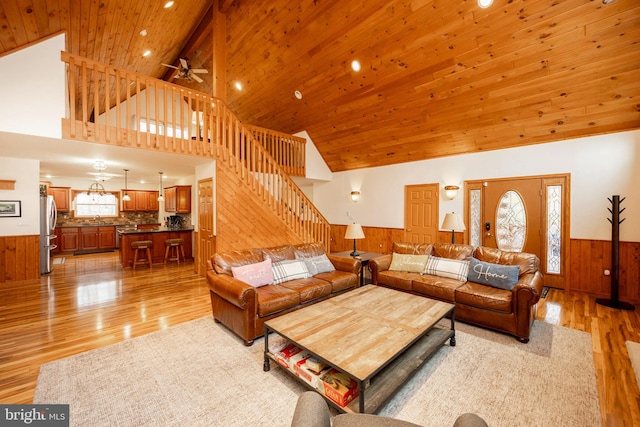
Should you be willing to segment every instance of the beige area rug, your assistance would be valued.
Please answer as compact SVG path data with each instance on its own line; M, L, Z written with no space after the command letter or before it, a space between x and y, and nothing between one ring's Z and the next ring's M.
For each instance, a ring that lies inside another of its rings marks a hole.
M223 327L207 317L148 335L46 364L41 367L33 403L70 403L70 421L74 426L289 426L298 396L306 388L273 363L270 372L263 372L263 338L248 348ZM492 426L596 426L601 425L590 334L537 322L533 329L531 343L523 345L511 337L462 324L457 325L457 346L445 346L381 409L380 414L410 421L427 426L451 426L458 415L467 412L477 412Z
M629 356L636 378L638 386L640 387L640 343L635 342L631 341L626 341L626 344Z

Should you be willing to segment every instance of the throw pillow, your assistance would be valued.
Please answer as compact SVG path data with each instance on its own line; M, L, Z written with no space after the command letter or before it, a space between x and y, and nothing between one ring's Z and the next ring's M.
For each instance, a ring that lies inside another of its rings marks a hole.
M424 274L434 275L436 276L455 279L461 281L466 281L470 263L469 260L457 260L441 257L429 256L424 270Z
M317 256L308 258L302 258L302 260L306 265L310 275L313 276L320 273L335 271L335 267L334 266L325 254Z
M301 260L288 260L275 263L272 264L272 268L274 284L278 284L287 281L295 279L302 279L310 277L310 275L305 263Z
M512 290L518 280L519 274L519 266L515 266L487 263L472 257L470 263L468 275L468 280L498 288L508 290Z
M261 262L250 264L238 267L231 267L233 277L255 287L258 287L273 283L272 263L270 259L267 259Z
M391 264L389 268L390 271L399 271L421 273L423 272L429 255L400 254L398 253L392 253L392 260Z

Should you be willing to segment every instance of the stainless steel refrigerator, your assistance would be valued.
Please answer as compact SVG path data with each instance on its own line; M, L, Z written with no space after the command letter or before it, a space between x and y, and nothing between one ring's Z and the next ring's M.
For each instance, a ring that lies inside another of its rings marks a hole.
M40 196L40 274L47 274L52 271L51 262L51 251L58 246L51 242L57 237L54 233L57 219L57 214L55 202L52 196Z

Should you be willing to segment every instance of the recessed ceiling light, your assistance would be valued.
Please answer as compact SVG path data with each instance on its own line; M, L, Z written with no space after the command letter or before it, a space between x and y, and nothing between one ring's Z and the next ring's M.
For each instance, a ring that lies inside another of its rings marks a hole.
M483 8L487 8L492 5L493 1L494 0L477 0L478 2L479 7Z
M169 1L164 4L164 8L169 8L174 5L174 2L175 1L171 0Z
M146 34L148 34L146 29L142 29L144 30L141 30L139 34L144 37L148 35Z
M238 81L237 80L234 84L237 90L242 90L242 84Z
M147 57L151 55L151 51L149 50L147 50L143 52L143 57Z
M299 91L297 89L294 93L294 95L297 99L301 100L302 98L302 93Z
M361 70L361 66L358 60L353 60L351 64L353 71L358 72Z

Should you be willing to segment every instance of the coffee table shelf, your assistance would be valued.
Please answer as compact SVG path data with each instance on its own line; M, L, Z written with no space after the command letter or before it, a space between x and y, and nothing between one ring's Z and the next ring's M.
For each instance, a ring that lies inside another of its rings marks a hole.
M343 407L326 397L327 401L339 411L359 413L374 413L392 397L431 356L449 340L451 346L455 346L455 307L451 304L372 285L368 285L349 292L265 322L265 336L264 371L270 370L270 360L278 361L268 348L269 333L273 332L334 368L351 377L358 385L359 396ZM450 321L450 328L446 328L446 323L439 324L446 316ZM313 389L311 385L299 378L300 382ZM287 370L296 378L294 371Z

